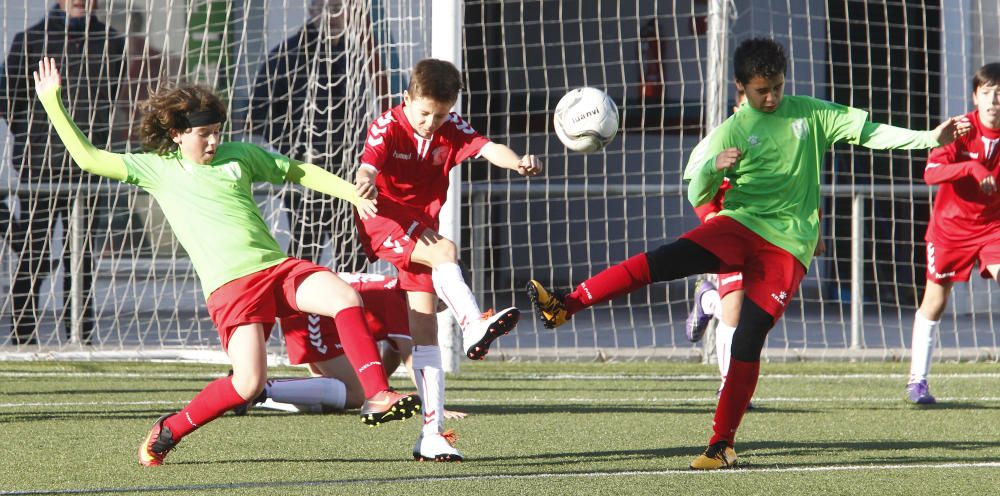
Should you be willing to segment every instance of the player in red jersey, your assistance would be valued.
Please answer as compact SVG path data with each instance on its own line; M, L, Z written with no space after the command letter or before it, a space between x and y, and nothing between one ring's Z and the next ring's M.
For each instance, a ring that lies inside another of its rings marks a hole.
M928 157L924 177L927 184L939 186L933 204L931 219L925 236L927 255L927 282L924 295L913 324L911 367L906 393L907 401L919 404L935 403L927 382L936 331L954 283L968 281L974 264L978 261L981 277L997 280L1000 267L1000 197L997 193L997 179L1000 157L1000 63L990 63L979 68L974 75L972 97L976 110L966 115L972 126L971 132L949 144L933 150Z
M438 233L438 216L449 187L449 172L462 161L474 157L482 157L495 166L515 171L523 176L534 176L542 171L542 163L533 155L519 156L506 146L492 142L479 134L456 113L451 111L462 88L461 73L450 62L426 58L415 66L402 103L383 114L371 124L356 179L359 195L377 190L379 214L371 219L356 218L361 241L370 260L383 259L397 267L400 287L406 291L410 310L410 329L414 339L413 368L423 403L424 425L414 451L418 458L440 460L462 460L461 454L441 434L443 427L444 378L437 340L436 306L440 297L450 308L463 331L463 347L470 358L479 359L484 356L493 340L514 328L520 312L512 307L495 314L482 312L458 265L458 249L454 243Z
M268 380L263 392L249 406L293 412L328 413L360 408L364 401L363 389L343 350L334 320L320 315L299 313L279 319L291 365L307 365L313 377L305 378ZM398 280L384 275L363 273L338 273L337 275L358 292L362 299L369 331L374 341L384 344L382 351L382 363L387 375L391 375L402 362L409 366L412 350L412 339L410 335L405 292L398 288ZM446 418L463 418L465 413L445 411ZM247 412L244 406L236 411L241 414Z

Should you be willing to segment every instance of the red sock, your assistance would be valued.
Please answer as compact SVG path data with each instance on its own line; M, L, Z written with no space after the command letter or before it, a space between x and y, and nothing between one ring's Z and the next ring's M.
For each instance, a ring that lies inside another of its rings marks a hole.
M177 441L198 428L219 417L229 410L246 403L248 399L241 398L233 386L231 377L224 377L211 382L199 393L177 414L170 417L163 422L170 429L173 439Z
M388 389L388 380L377 348L368 330L362 307L349 307L339 312L334 318L337 330L346 356L355 370L364 390L365 397L369 398L382 391Z
M571 293L565 298L564 303L568 314L572 315L586 308L632 292L651 283L651 279L647 257L645 253L640 253L621 263L608 268L583 282Z
M716 411L713 426L714 434L709 443L710 445L723 440L727 442L730 446L734 446L735 434L755 390L759 374L760 362L745 362L732 358Z

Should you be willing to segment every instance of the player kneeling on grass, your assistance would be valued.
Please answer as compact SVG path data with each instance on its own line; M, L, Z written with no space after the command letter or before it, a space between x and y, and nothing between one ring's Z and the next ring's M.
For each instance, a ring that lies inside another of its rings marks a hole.
M969 124L958 118L949 119L934 130L920 132L869 122L865 111L809 97L783 95L786 60L783 48L771 39L759 38L741 42L734 55L736 85L744 90L749 102L703 139L692 152L684 176L690 183L687 197L696 208L712 199L726 176L734 185L726 194L722 212L669 244L633 257L584 281L566 297L549 291L540 282L530 281L527 290L547 328L559 326L581 310L629 293L654 282L668 281L703 273L742 272L745 295L734 335L729 371L716 410L709 446L689 464L692 469L706 470L735 467L738 459L734 450L735 434L758 381L761 354L767 334L793 297L811 261L818 237L821 165L825 153L833 143L848 142L878 149L927 149L951 142L957 135L968 131Z
M482 156L488 163L532 177L542 171L542 163L533 155L518 155L505 145L495 143L480 135L456 113L451 112L462 88L462 76L453 64L443 60L425 59L415 65L402 103L379 116L370 126L355 181L360 192L378 191L379 211L376 217L357 219L359 238L370 260L383 259L397 267L400 287L407 292L410 317L410 329L414 339L413 368L418 377L418 391L423 399L424 425L417 443L422 456L429 459L460 458L460 454L441 439L440 430L444 391L444 377L438 344L436 307L439 298L447 304L463 331L463 346L469 359L483 359L494 340L512 330L519 319L519 310L512 306L495 314L482 312L458 265L458 249L452 241L439 234L439 212L447 197L450 171L465 159Z
M362 407L364 399L363 390L355 372L344 356L336 324L332 319L312 314L294 314L280 319L290 364L307 364L314 377L297 379L270 379L261 394L252 402L254 407L292 412L329 413ZM369 329L374 340L385 344L382 355L383 366L388 376L402 363L406 364L415 385L421 379L413 374L411 363L412 351L412 340L410 335L405 292L399 289L397 279L375 274L339 273L340 277L350 284L361 296ZM464 413L445 410L444 415L448 419L465 417ZM441 436L450 442L455 438L453 431L444 431ZM457 461L461 459L445 454L438 461ZM412 454L416 460L426 460L416 448ZM244 407L234 410L239 414L247 412Z
M259 181L279 183L287 180L352 202L363 217L375 215L374 201L359 196L352 185L314 165L293 161L246 143L220 143L220 129L225 119L225 105L210 90L192 85L162 90L142 104L143 116L140 131L143 146L152 153L116 154L97 149L76 127L61 102L59 73L54 59L45 58L34 75L36 91L52 123L76 163L87 172L134 184L152 195L163 210L172 229L189 256L208 297L208 308L235 373L210 383L179 412L165 415L158 419L137 452L142 466L160 465L169 451L186 435L259 394L267 379L265 343L276 317L305 311L335 318L346 355L359 378L367 399L361 413L364 421L371 424L410 417L420 407L417 395L400 395L390 389L374 342L368 332L358 293L324 267L285 255L265 224L253 196L252 183Z
M1000 281L1000 195L997 188L997 177L1000 168L1000 63L990 63L979 68L973 76L972 100L977 109L965 116L973 126L971 132L949 144L930 152L923 176L927 184L939 186L933 204L933 210L925 237L927 258L927 282L923 298L915 317L912 334L912 350L909 380L906 389L906 400L918 404L932 404L936 401L929 391L928 378L936 332L954 283L968 281L973 267L978 260L981 277Z

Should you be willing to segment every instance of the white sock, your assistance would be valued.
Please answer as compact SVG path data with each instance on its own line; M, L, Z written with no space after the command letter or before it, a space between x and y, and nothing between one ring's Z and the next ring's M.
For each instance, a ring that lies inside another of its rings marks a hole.
M931 321L922 316L918 310L915 314L912 336L911 359L910 375L909 382L911 383L926 380L930 370L936 331L940 321Z
M717 360L721 378L722 386L724 386L727 375L731 357L731 349L735 328L727 325L720 320L717 324L715 331L716 342L715 343Z
M703 311L708 314L715 315L720 306L720 296L718 290L712 290L704 293L701 298L700 303Z
M323 377L312 377L314 378L272 380L267 388L268 398L277 403L285 403L299 405L308 405L313 404L324 405L332 409L343 410L346 402L346 387L344 383L336 379Z
M321 413L321 405L317 403L305 404L280 403L268 398L263 402L253 406L254 409L263 409L287 412L292 413Z
M412 360L417 387L422 400L423 422L422 430L426 434L435 434L443 431L444 414L443 416L445 383L439 346L414 345L413 349Z
M319 403L297 404L276 402L269 398L263 402L254 406L253 409L263 409L279 411L291 413L301 413L318 414L327 413L324 409L324 405Z
M467 325L481 320L482 312L471 290L464 279L461 269L457 263L445 263L432 268L432 281L437 295L446 303L453 313L463 331Z

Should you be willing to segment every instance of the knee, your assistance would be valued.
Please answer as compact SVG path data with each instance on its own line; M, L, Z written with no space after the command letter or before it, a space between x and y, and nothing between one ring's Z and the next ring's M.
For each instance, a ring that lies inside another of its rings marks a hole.
M746 362L758 362L769 331L773 326L774 321L773 317L747 298L743 303L743 309L740 315L739 322L731 346L732 358Z
M338 292L334 300L340 310L353 307L363 306L363 301L358 292L351 287L347 286L346 288Z
M668 281L677 279L695 274L718 272L720 263L717 257L707 250L695 243L686 239L679 239L671 243L662 246L646 253L651 280L655 282Z
M929 320L936 321L940 319L946 307L952 284L943 285L936 283L928 282L924 295L919 308L919 313L925 318Z
M433 314L425 314L411 311L410 316L410 331L415 345L437 345L437 317Z
M249 401L257 397L263 390L267 381L265 372L259 373L235 373L232 377L232 384L237 393L243 398Z
M734 335L731 347L731 354L732 358L745 362L759 362L762 350L765 342L766 332L763 333L756 329L738 328Z
M457 248L454 242L445 238L442 238L435 244L433 265L448 263L456 263L458 258L457 252Z

